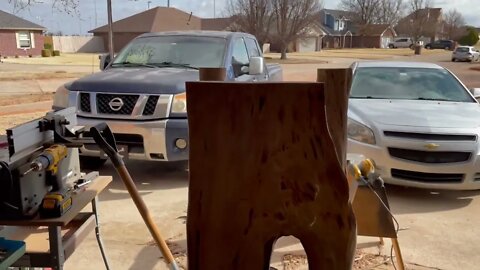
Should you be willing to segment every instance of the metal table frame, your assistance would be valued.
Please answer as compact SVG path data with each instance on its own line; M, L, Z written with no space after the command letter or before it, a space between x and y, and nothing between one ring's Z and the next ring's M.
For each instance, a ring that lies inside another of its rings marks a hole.
M72 207L62 218L46 220L36 219L32 220L4 221L0 221L0 225L13 226L14 230L10 233L5 235L9 239L27 241L27 252L11 267L36 267L45 268L49 267L58 270L62 270L65 262L73 253L78 245L86 238L91 231L95 231L96 238L106 269L110 269L100 232L99 216L97 211L98 201L98 194L111 182L111 177L99 177L84 191L78 194L74 195ZM46 229L41 227L47 227L49 252L38 252L29 250L27 237L36 233L41 233ZM79 212L90 203L92 210L87 212Z

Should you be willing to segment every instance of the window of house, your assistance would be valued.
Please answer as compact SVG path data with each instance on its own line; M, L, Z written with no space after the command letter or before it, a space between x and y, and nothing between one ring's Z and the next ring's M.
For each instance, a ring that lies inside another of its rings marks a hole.
M341 20L339 22L339 29L340 31L344 29L344 22L345 21Z
M32 43L31 36L30 32L26 31L21 31L23 32L17 32L17 43L19 48L30 48L32 47Z

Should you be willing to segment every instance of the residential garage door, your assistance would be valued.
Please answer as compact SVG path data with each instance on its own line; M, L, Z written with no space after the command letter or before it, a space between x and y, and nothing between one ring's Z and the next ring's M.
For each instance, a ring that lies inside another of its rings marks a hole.
M312 52L316 51L316 44L317 38L315 37L308 37L310 38L305 38L300 41L298 51L301 52Z
M388 48L388 44L392 42L392 38L390 37L381 37L381 48Z

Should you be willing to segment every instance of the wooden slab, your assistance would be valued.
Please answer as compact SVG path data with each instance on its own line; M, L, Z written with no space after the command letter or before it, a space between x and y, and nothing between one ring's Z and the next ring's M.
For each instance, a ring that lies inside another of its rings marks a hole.
M224 68L200 68L199 71L199 80L202 81L225 81L226 77L226 69Z
M336 153L327 125L323 84L317 83L264 83L258 84L234 83L196 82L187 84L187 95L190 149L190 179L187 230L189 265L190 270L231 269L268 269L273 244L281 236L293 235L301 241L307 253L310 269L351 269L356 241L355 221L351 206L348 202L349 193L346 179ZM333 130L330 126L330 131L344 136L345 131Z
M317 69L317 82L323 82L325 86L326 108L329 122L328 124L331 136L336 149L338 157L341 163L342 168L345 168L346 164L347 133L345 132L347 128L347 120L348 100L352 78L352 69Z
M105 189L112 180L112 176L101 176L96 179L90 184L88 186L85 191L78 194L73 195L72 205L71 209L60 218L42 219L37 216L36 218L27 220L0 220L0 225L15 226L65 226L76 217L79 212L88 204L101 192Z

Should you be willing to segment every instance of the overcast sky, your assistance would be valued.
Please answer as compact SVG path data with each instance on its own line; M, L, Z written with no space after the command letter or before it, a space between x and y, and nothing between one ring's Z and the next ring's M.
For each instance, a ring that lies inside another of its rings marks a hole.
M17 12L16 15L47 27L49 31L54 32L61 31L65 34L86 34L88 30L104 25L107 21L105 0L80 0L80 5L78 9L79 15L69 15L52 8L51 2L54 0L37 0L42 4L37 4L29 9ZM214 17L214 2L215 4L216 16L219 17L224 13L225 6L228 0L170 0L171 6L190 12L199 17ZM167 5L167 0L112 0L113 4L113 21L124 18L147 9L148 3L150 1L150 7ZM480 5L472 3L478 0L434 0L434 6L443 8L444 11L453 8L457 8L464 16L468 24L480 27ZM13 13L13 5L8 3L8 0L0 0L0 9L9 12ZM334 9L338 7L339 0L324 0L326 8ZM19 1L27 1L25 0L16 0Z

